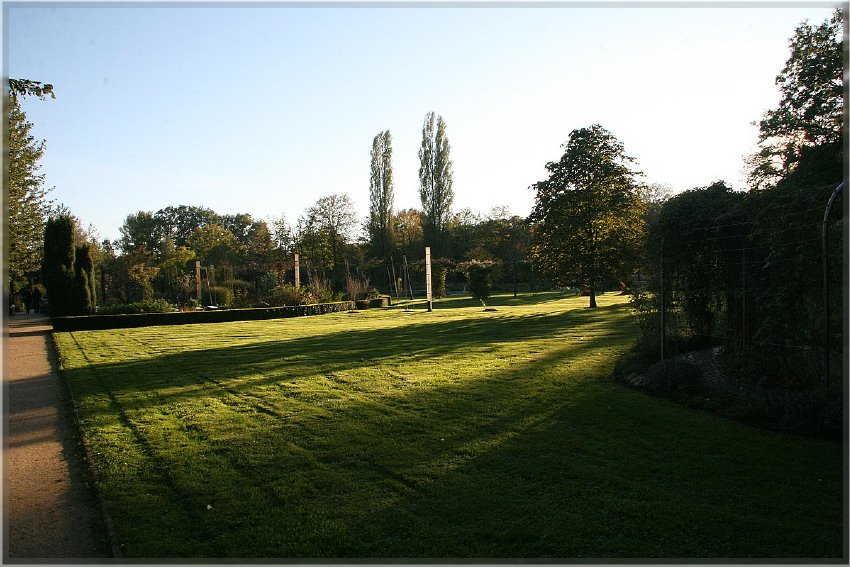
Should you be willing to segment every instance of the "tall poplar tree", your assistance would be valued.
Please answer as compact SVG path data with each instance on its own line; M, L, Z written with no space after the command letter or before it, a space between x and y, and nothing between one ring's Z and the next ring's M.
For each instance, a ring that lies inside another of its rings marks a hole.
M8 259L9 281L14 285L24 285L27 279L38 273L43 253L43 230L49 207L43 174L37 174L40 167L38 163L44 153L44 141L38 141L30 134L33 124L27 120L26 114L21 108L19 99L30 94L43 99L47 95L54 97L51 86L28 80L9 79L7 146L8 156Z
M432 247L432 255L448 255L446 243L446 226L451 216L451 208L453 201L452 163L450 157L450 146L446 132L445 122L441 116L435 117L434 112L428 112L425 118L422 131L422 143L419 151L420 165L419 175L425 245Z
M393 190L392 152L391 137L389 130L377 134L373 140L371 156L370 197L370 212L368 228L373 254L382 259L388 258L392 250Z

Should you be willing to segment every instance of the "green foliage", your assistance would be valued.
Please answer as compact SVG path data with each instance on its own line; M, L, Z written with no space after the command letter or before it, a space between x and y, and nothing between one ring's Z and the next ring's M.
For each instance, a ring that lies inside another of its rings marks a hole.
M305 216L300 220L301 228L300 248L305 257L310 259L316 270L332 270L341 263L344 249L351 236L351 232L357 222L357 218L353 203L347 193L330 194L319 199L307 209Z
M42 268L42 277L48 294L51 315L58 316L74 313L75 248L74 243L74 226L71 217L67 215L61 215L47 220L44 235L44 254Z
M61 317L52 319L54 332L84 331L174 325L202 324L292 318L350 311L354 308L354 302L342 302L294 306L255 308L178 311L162 300L155 300L151 302L142 302L129 306L111 306L103 309L103 312L133 310L143 310L139 313L103 314L81 316Z
M308 303L326 303L342 299L335 295L332 288L329 280L317 272L311 270L306 287L308 295Z
M361 272L355 273L353 276L350 271L346 271L345 288L347 300L351 301L367 299L370 290L369 279L366 275Z
M87 244L83 244L75 248L75 253L74 270L75 274L74 285L74 299L73 314L81 315L94 312L96 301L96 288L95 273L90 246Z
M141 249L134 252L118 256L112 255L107 256L101 269L105 280L108 281L108 298L101 298L101 304L124 304L145 301L152 299L154 294L152 283L161 270L155 264L154 253Z
M157 267L147 265L143 263L131 263L128 267L126 272L129 280L131 292L127 296L142 301L149 301L153 299L153 287L151 282L155 278L159 271Z
M89 274L84 270L77 270L74 275L74 288L73 305L70 312L71 315L85 315L92 312L93 308L91 301L91 289L89 285Z
M210 209L204 207L180 205L176 207L171 206L161 209L153 215L163 233L171 236L175 246L188 246L189 240L196 229L212 224L221 224L220 216Z
M734 193L720 181L706 188L685 192L655 207L650 219L650 243L644 272L649 274L647 296L659 297L661 286L658 270L663 256L665 298L670 318L677 324L666 331L673 341L724 343L728 358L748 386L796 390L817 388L823 377L822 353L828 339L835 346L843 339L841 316L831 315L825 337L822 286L827 283L831 291L825 301L835 313L844 312L839 290L843 283L840 270L845 253L842 236L843 222L836 213L825 223L828 249L826 283L821 276L823 212L833 190L843 176L843 14L837 10L831 19L815 27L802 23L791 40L789 59L776 80L781 92L779 108L767 112L759 124L761 151L752 162L750 193ZM656 325L652 317L644 317L645 324Z
M394 259L397 263L402 255L412 259L422 254L423 246L423 234L422 215L415 209L405 209L396 211L392 225L394 232L393 241L400 255Z
M821 366L812 349L823 345L822 253L820 236L823 211L833 187L829 186L796 186L785 182L768 189L746 193L735 192L720 181L710 186L681 193L665 202L649 224L649 249L644 273L651 275L644 290L635 290L645 312L643 318L647 339L658 338L657 320L648 313L659 306L649 298L659 297L661 286L658 272L663 256L665 293L668 309L668 322L678 322L666 331L671 340L699 344L724 342L730 357L737 360L741 373L753 383L795 388L816 386L821 380ZM828 239L830 251L828 276L836 314L830 322L832 336L841 337L840 303L842 248L840 218L829 221ZM800 361L801 351L810 353Z
M230 287L223 286L202 286L202 301L203 305L213 305L221 307L228 307L232 305L234 300L234 294Z
M837 8L831 18L814 27L805 21L796 30L790 41L790 54L785 66L775 80L782 94L778 108L767 111L759 124L760 151L750 159L750 180L753 187L763 188L793 174L799 182L808 184L837 183L844 171L843 156L844 83L843 76L845 54L843 12Z
M623 146L612 134L599 125L572 131L565 152L559 162L551 162L546 165L551 177L534 185L537 194L531 218L535 223L533 258L537 266L558 286L580 286L590 291L590 307L595 307L597 287L606 279L612 277L626 278L633 270L637 262L644 232L644 208L635 179L638 174L628 166L633 160L624 154Z
M438 267L435 271L436 276L433 285L432 293L434 298L440 299L446 296L446 279L448 271L446 267Z
M467 286L468 290L473 297L477 299L487 299L490 295L493 279L499 264L492 261L480 260L470 260L458 265L458 269L464 272L467 279Z
M450 146L446 133L446 125L441 115L435 118L435 112L428 112L425 118L422 131L422 143L419 151L420 167L419 171L423 234L425 245L432 247L432 255L447 255L446 228L450 218L454 195L452 187L453 183L452 164L450 157Z
M22 79L8 78L10 99L23 98L27 96L35 96L43 100L48 95L54 99L56 98L53 90L53 85L48 83L44 83L27 79Z
M232 233L242 249L247 248L254 223L251 215L243 213L238 213L231 215L220 215L218 223Z
M124 254L140 251L156 252L164 235L161 225L150 211L140 211L137 213L128 215L119 230L121 236L117 244Z
M21 108L18 97L30 93L40 96L45 92L53 93L49 90L41 91L38 82L10 79L10 90L7 130L8 188L7 230L8 260L8 277L14 286L20 288L37 275L42 263L44 226L49 207L47 196L48 190L44 188L44 174L38 174L40 167L38 162L44 156L45 142L35 140L31 133L33 124L26 119L26 115Z
M296 287L292 284L284 284L270 290L264 298L267 303L272 306L303 305L308 303L309 299L308 290L304 287Z
M377 134L373 140L371 159L370 194L370 208L368 226L369 236L373 255L384 260L389 257L393 246L393 183L391 134L388 130Z
M239 249L239 244L233 233L221 224L210 224L196 229L189 240L188 245L204 265L214 265L229 264L234 261Z

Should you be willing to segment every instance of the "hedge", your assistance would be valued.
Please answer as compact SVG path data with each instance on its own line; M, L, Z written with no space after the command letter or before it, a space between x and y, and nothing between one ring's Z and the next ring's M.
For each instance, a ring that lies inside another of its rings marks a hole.
M202 323L211 323L284 318L349 311L355 308L354 302L344 301L342 302L294 306L181 312L116 315L97 315L52 317L53 331L58 332L123 328L162 325L176 325Z

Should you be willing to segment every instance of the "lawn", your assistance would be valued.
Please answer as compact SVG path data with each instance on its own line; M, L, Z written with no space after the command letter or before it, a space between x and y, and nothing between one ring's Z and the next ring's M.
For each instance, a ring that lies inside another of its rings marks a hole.
M551 294L492 298L496 311L484 312L480 303L459 299L438 301L432 313L395 308L290 319L55 334L66 379L70 381L125 557L282 558L286 557L495 558L698 558L841 558L843 553L843 451L839 444L764 431L647 396L612 382L609 376L616 359L636 337L626 297L609 294L599 297L600 309L586 310L587 299Z

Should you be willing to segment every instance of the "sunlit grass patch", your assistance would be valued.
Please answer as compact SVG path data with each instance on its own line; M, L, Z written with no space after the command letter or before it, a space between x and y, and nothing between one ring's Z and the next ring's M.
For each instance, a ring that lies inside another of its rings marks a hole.
M587 299L539 294L517 298L502 295L487 302L497 310L485 313L479 303L457 298L437 302L434 313L398 308L292 319L55 334L68 380L72 383L124 552L129 557L815 557L841 556L841 448L836 445L765 432L670 404L618 386L607 378L617 357L636 338L625 296L605 294L597 310L585 309Z

